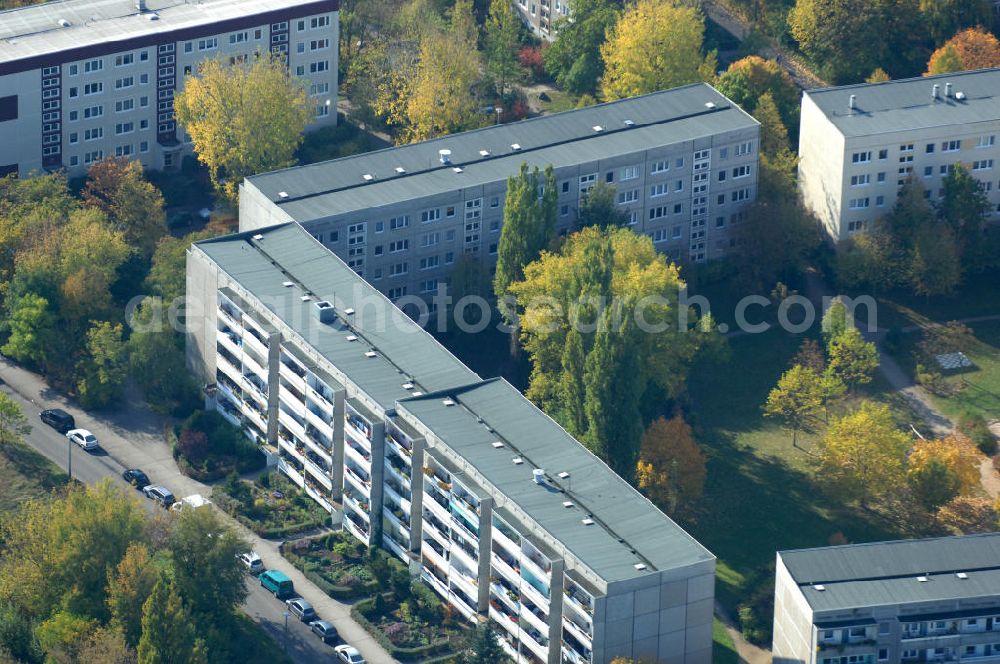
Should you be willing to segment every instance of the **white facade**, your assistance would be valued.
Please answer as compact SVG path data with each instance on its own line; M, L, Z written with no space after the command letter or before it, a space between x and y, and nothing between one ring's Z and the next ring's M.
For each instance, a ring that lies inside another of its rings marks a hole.
M143 12L124 0L104 0L97 9L99 19L84 25L63 18L69 25L63 28L53 19L56 14L72 15L90 3L77 0L56 5L27 7L0 13L0 24L17 19L35 30L34 23L51 20L53 28L37 33L0 28L7 41L0 53L0 173L16 172L23 177L34 171L64 168L70 176L82 175L90 164L105 157L120 156L138 160L148 169L179 168L182 156L191 152L191 144L173 119L173 95L203 59L217 57L232 61L253 57L256 52L287 52L290 73L307 81L316 112L312 128L336 123L338 16L336 1L280 3L263 0L246 5L232 0L211 0L196 5L162 6L150 1ZM105 41L104 30L121 23L122 39Z
M943 196L942 181L954 164L960 163L982 184L990 202L992 220L1000 219L1000 70L985 70L910 80L808 91L802 97L799 154L799 183L804 203L821 221L830 238L836 243L868 228L892 209L900 187L910 177L926 190L932 203Z

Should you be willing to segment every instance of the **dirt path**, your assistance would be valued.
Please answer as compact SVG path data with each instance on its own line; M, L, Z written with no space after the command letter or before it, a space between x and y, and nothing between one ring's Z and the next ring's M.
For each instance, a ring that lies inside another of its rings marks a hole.
M759 647L746 641L734 622L720 603L715 601L715 613L727 632L733 640L741 664L771 664L772 660L770 651Z

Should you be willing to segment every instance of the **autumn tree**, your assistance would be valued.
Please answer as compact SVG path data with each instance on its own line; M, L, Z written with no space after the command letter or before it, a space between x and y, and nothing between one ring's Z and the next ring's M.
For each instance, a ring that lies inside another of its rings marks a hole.
M0 349L6 355L17 361L29 363L44 367L50 351L49 344L55 333L56 317L50 309L48 300L32 293L27 293L15 299L8 298L5 304L7 311L7 326L9 333L7 341Z
M852 325L836 336L831 338L828 349L829 361L828 367L830 372L846 385L852 387L869 383L879 365L878 351L874 343L865 341L859 330Z
M174 103L177 120L191 139L198 158L208 169L211 180L217 191L232 203L236 203L239 186L245 177L293 165L295 151L302 141L304 130L314 114L304 81L291 78L284 58L266 52L258 57L230 64L220 58L201 61L196 75L187 77Z
M137 656L133 648L128 646L120 632L112 628L103 627L86 636L77 647L76 664L136 664Z
M979 465L981 457L973 444L963 436L954 434L942 439L917 441L908 457L907 477L912 491L919 502L928 510L933 511L959 495L968 496L980 485Z
M757 103L753 115L761 125L761 132L760 153L772 159L790 151L789 135L780 115L778 108L771 93L769 91L762 94Z
M90 408L100 408L115 402L121 395L128 371L128 358L123 335L123 325L102 321L94 324L87 333L86 355L81 361L78 367L79 380L77 387L82 404Z
M521 312L521 341L533 361L528 396L559 422L569 427L588 447L607 460L617 472L628 478L634 473L642 435L642 413L637 411L647 394L676 396L683 386L688 365L705 338L701 333L681 326L678 314L679 270L655 250L649 237L637 235L630 230L586 228L568 237L558 252L543 252L540 259L525 267L524 280L510 286ZM578 409L581 386L583 394L583 413Z
M497 94L502 98L506 95L511 85L524 76L524 71L518 58L520 22L510 2L506 0L491 0L489 11L484 30L484 60L485 70L493 81Z
M606 42L599 47L605 70L602 80L602 88L605 98L613 100L640 95L714 78L716 60L714 51L704 58L701 53L704 31L704 18L697 7L677 5L671 0L637 0L634 5L628 5L617 23L608 33Z
M0 392L0 444L8 444L20 442L22 438L30 433L31 429L20 405L11 396L4 392Z
M401 64L380 88L374 109L389 122L401 128L400 137L403 142L418 142L437 136L481 126L485 120L479 110L472 89L479 79L480 60L478 48L478 30L473 20L471 0L457 0L451 11L449 24L443 28L427 27L420 37L419 57L414 65Z
M616 23L620 14L619 5L613 0L573 0L573 17L561 17L556 23L556 39L543 53L546 72L553 76L560 87L578 95L597 93L598 82L605 72L600 50L606 34Z
M963 29L978 26L989 26L992 21L992 8L989 0L919 0L919 7L920 15L935 44L939 45Z
M512 660L500 644L497 630L492 621L487 620L470 632L462 652L456 660L461 664L507 664Z
M138 646L138 664L200 664L199 659L204 659L204 644L200 639L196 639L196 630L193 618L183 605L174 583L167 577L161 576L143 607L142 618L142 634Z
M833 340L839 337L846 332L849 328L854 326L853 318L844 303L838 297L831 302L829 307L824 312L821 321L821 329L824 342L828 352Z
M503 213L503 223L497 251L497 263L493 283L493 291L498 301L498 306L508 323L513 323L515 312L507 301L511 286L524 278L524 270L527 265L538 258L542 250L546 248L553 237L556 219L558 194L554 172L550 165L542 174L537 167L530 172L526 163L522 163L519 174L508 178Z
M186 289L186 255L191 244L213 236L210 231L198 231L180 238L165 236L159 240L152 256L152 264L145 281L145 286L151 294L159 296L167 306L185 295Z
M637 485L652 500L673 515L679 507L697 500L702 494L706 477L706 461L693 437L691 428L679 413L669 420L662 417L654 421L643 435L636 472Z
M603 183L597 183L582 199L577 217L577 228L596 226L600 228L621 227L629 225L630 219L630 214L617 203L617 189L613 186Z
M890 81L892 79L887 72L879 66L865 79L865 83L878 83Z
M939 216L952 230L963 267L968 269L977 270L989 264L991 257L987 254L990 250L989 244L983 241L983 229L992 208L988 197L981 182L976 178L962 164L956 164L942 180L943 196L938 207Z
M132 330L127 343L127 355L131 375L138 382L151 406L158 411L169 413L191 409L197 406L197 387L187 371L183 345L183 336L172 328L166 306L159 299L147 297L142 300L129 322Z
M797 447L797 433L808 428L811 421L824 412L826 406L838 390L834 383L813 369L799 365L795 365L780 377L776 387L771 390L763 409L765 416L779 418L791 430L793 447Z
M750 55L734 62L717 79L716 86L719 91L755 117L759 101L767 92L776 107L784 126L792 129L793 133L797 133L799 110L799 92L792 79L783 67L775 60L766 60L756 55Z
M992 34L981 28L969 28L953 36L930 56L926 75L942 74L959 71L995 67L1000 66L1000 41Z
M126 549L125 554L114 569L108 571L107 582L107 602L112 624L120 630L126 644L133 648L137 646L142 633L142 608L159 579L159 570L153 565L147 546L141 543L134 543Z
M947 226L924 224L916 230L908 271L910 284L915 294L929 297L951 294L961 281L961 264L958 247L953 233Z
M157 241L167 233L163 197L157 188L145 179L141 163L123 158L107 158L94 163L88 170L87 182L81 193L84 205L100 209L106 216L111 227L121 232L126 242L146 257L151 256Z
M819 443L819 476L846 499L859 501L863 507L899 489L904 484L906 455L911 443L910 436L897 429L887 406L864 401L858 410L833 421Z

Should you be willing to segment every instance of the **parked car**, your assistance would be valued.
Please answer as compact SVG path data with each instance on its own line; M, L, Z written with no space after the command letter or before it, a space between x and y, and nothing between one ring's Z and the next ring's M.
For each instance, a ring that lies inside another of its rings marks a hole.
M289 611L303 622L309 623L316 620L318 616L310 603L301 598L294 598L286 601L286 605Z
M256 552L252 551L240 554L236 557L247 567L248 572L254 575L259 575L264 569L263 561Z
M40 418L42 422L52 427L58 431L64 434L75 428L75 421L72 415L61 409L44 409L40 414Z
M178 512L185 509L196 509L207 506L212 504L210 500L205 498L199 494L192 494L192 495L185 497L180 500L173 503L169 508L173 511Z
M159 504L164 508L168 508L177 501L171 491L165 487L160 485L148 485L142 490L145 495Z
M92 433L85 429L72 429L66 433L66 436L73 442L82 448L87 451L96 449L98 446L98 440Z
M335 652L338 659L346 664L365 664L365 660L357 649L347 644L343 644L335 647Z
M328 643L338 640L338 633L335 627L330 622L323 620L317 620L310 623L310 630L319 637L323 642Z
M125 470L122 474L123 479L137 489L141 490L150 485L151 483L147 475L142 470L135 468Z
M292 596L294 592L293 582L282 572L278 570L267 570L260 575L259 579L261 586L273 593L276 598L284 598Z

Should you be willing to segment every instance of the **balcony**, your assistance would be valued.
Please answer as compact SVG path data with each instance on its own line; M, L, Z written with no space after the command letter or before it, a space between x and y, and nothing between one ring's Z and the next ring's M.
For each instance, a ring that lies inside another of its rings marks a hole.
M371 485L370 476L364 471L355 467L351 464L345 464L345 476L355 483L357 487L361 489L366 495L370 495Z
M216 409L222 416L225 419L235 426L242 428L244 422L243 415L233 403L224 399L219 399L216 405Z
M449 583L449 592L448 597L453 606L459 610L467 619L474 620L477 612L474 607L476 603L460 589Z
M499 526L497 521L493 520L492 539L496 542L515 560L521 556L521 547L519 541L513 540L503 527Z
M593 614L593 599L581 589L574 585L567 583L565 587L564 597L569 601L565 603L585 615L589 620Z
M252 372L248 373L244 373L243 376L245 384L254 392L262 397L265 402L267 401L268 393L268 384L260 376Z
M267 336L249 316L244 315L243 320L244 340L250 342L251 347L255 346L265 358L267 355L268 341Z
M471 524L467 523L464 519L453 514L450 522L475 543L478 543L479 537L477 530L474 530Z
M361 514L367 519L370 508L370 504L366 496L354 490L348 484L343 494L343 499L344 503L349 505L355 510Z
M332 441L333 435L333 428L329 418L324 419L323 415L316 412L313 406L307 405L304 410L307 424L307 426L315 430L317 440L328 441Z
M498 573L510 582L519 586L521 582L519 567L516 562L512 565L494 549L491 553L491 563Z
M345 446L346 458L351 459L357 463L359 467L364 470L367 475L371 468L371 454L359 446L352 440L348 439Z
M498 581L494 581L490 583L491 596L495 597L509 609L515 615L520 612L521 606L519 593L515 590L505 585Z
M345 418L345 429L350 432L367 441L369 445L372 438L372 425L361 418L348 412Z
M224 303L220 303L217 312L218 318L231 328L242 328L242 314L236 309Z
M390 551L404 562L409 562L408 544L405 546L390 535L388 531L383 531L382 538L382 544Z
M592 648L592 636L589 632L589 630L583 627L568 617L564 616L562 622L564 629L565 629L574 636L574 638L587 648Z
M387 501L384 506L383 510L387 518L399 528L409 531L410 527L410 514L400 506Z
M385 460L386 466L399 481L404 484L408 492L410 487L410 466L403 461L396 453L385 454Z
M450 507L451 511L462 519L466 521L467 525L474 526L478 529L479 517L478 512L470 510L467 504L457 499L453 492L451 496ZM478 539L478 531L474 536Z
M396 475L392 473L387 473L384 477L384 486L402 501L410 502L412 497L407 485L404 485Z
M279 396L283 402L287 404L292 411L296 413L302 413L305 408L301 393L291 385L288 381L283 378L279 378Z
M256 357L249 349L245 349L242 355L244 374L249 370L257 374L262 378L266 378L269 374L267 367L266 354L262 358Z
M449 593L446 578L442 579L436 575L441 572L432 571L434 567L427 564L426 559L421 574L421 578L426 582L445 599L449 599Z
M520 557L523 567L527 571L538 580L547 584L551 577L550 570L550 564L544 562L535 554L525 551Z
M522 580L526 582L521 584L521 589L522 597L528 599L536 605L547 610L550 605L548 593L536 586L537 582L533 582L529 580L522 575Z
M334 510L332 503L318 490L307 481L304 488L306 493L322 507L328 512L332 513Z
M349 532L365 544L369 545L369 532L366 525L361 518L351 510L344 510L344 519L343 523Z
M425 509L422 515L423 532L430 534L442 546L450 546L450 530L433 514L429 512Z
M568 658L568 660L574 664L590 664L592 661L592 651L581 644L573 642L572 635L564 635L562 642L563 655Z
M542 635L546 635L549 633L548 616L535 605L525 598L521 602L521 610L520 615L524 620L526 625L530 625ZM547 647L547 640L545 644Z
M517 615L511 615L502 610L500 602L490 599L489 616L500 626L507 632L516 639L518 631ZM503 639L505 643L507 639Z
M306 449L306 454L304 458L304 465L307 472L322 486L328 491L333 491L333 484L328 472L309 457L310 452Z
M300 487L304 486L304 480L301 474L289 463L283 458L279 459L278 468L296 484Z
M395 432L390 431L390 434L386 438L387 447L394 452L408 465L412 465L412 454L410 449L395 439Z
M425 484L424 497L423 503L427 510L443 523L450 523L451 519L451 515L447 508L447 501L442 497L440 493L430 489ZM442 500L444 500L444 504L442 506Z
M235 356L239 356L242 352L242 342L239 335L227 328L217 330L217 343Z

